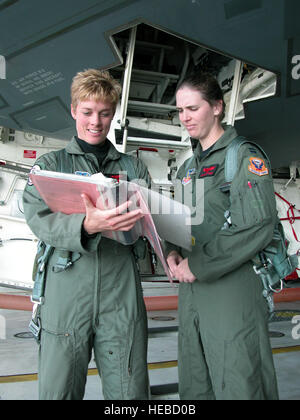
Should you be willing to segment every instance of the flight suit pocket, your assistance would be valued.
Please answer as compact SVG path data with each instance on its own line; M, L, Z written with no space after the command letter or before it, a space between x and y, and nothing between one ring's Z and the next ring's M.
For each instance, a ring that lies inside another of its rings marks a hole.
M101 375L104 395L106 399L148 399L148 382L147 359L147 333L145 320L140 320L130 325L127 330L125 328L122 336L113 337L109 338L107 333L103 334L103 331L99 330L96 337L96 343L94 349L98 367Z
M239 195L243 221L246 225L255 224L259 223L266 219L271 217L273 212L271 204L269 199L268 189L269 191L268 181L257 182L255 181L248 181L247 187L242 190L240 190Z
M41 336L39 376L40 386L45 394L52 395L53 399L57 398L61 399L65 398L65 394L68 389L72 389L73 385L76 365L75 350L75 341L73 331L55 331L43 327Z
M220 399L250 400L261 399L263 395L261 385L261 379L260 375L261 369L261 359L259 349L258 335L255 327L253 328L249 327L233 340L224 342L224 357L223 374Z

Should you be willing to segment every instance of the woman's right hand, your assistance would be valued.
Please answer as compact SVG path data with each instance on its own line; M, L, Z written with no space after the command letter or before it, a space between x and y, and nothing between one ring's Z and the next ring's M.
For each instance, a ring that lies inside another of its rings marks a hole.
M128 201L117 207L112 209L106 210L101 210L94 206L90 199L85 193L81 195L85 206L86 212L86 216L83 223L83 226L86 232L91 235L92 234L101 232L106 231L128 231L132 229L138 220L140 220L144 216L142 210L138 209L131 211L127 211L132 202Z

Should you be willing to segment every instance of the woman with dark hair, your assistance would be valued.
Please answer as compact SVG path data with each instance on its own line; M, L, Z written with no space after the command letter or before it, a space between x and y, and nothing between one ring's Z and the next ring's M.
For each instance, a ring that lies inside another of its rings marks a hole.
M197 203L197 183L203 182L204 198L197 206L204 205L204 214L202 224L192 219L193 250L189 252L169 244L168 264L173 274L179 281L179 390L181 399L278 399L277 385L268 333L268 308L262 293L262 282L254 271L251 259L271 241L277 217L271 170L260 149L246 143L239 148L237 171L231 183L230 191L224 192L225 177L224 172L227 148L238 135L233 127L223 128L224 107L223 94L216 80L211 75L202 73L188 76L177 89L176 100L180 120L192 138L200 140L192 158L179 169L177 177L181 182L183 190L192 188L193 203ZM227 223L224 214L227 209L230 215Z

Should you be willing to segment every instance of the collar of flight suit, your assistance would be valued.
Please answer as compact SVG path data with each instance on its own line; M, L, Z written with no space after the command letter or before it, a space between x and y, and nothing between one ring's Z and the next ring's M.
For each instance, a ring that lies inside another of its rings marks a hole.
M65 149L69 154L83 155L87 155L86 154L80 147L78 143L75 138L76 137L72 137L71 141L68 143ZM107 140L110 144L110 146L106 157L105 160L116 160L120 159L121 155L120 153L111 142L110 142L108 138Z
M230 126L227 126L223 128L225 130L223 134L216 142L213 146L211 150L208 154L209 155L214 152L221 149L225 148L230 144L232 140L238 136L238 135L234 127ZM200 142L199 143L194 153L194 155L197 160L201 159L202 148Z

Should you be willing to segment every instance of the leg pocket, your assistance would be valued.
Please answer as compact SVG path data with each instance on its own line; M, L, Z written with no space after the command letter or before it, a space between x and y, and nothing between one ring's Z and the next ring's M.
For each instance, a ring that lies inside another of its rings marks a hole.
M117 399L122 400L147 399L149 394L147 362L147 332L145 319L133 321L129 328L124 330L122 336L111 337L108 341L109 334L100 328L97 332L94 345L94 349L97 366L101 377L104 397L106 399L113 400Z
M223 392L222 399L233 400L257 400L264 399L263 385L262 380L262 364L259 346L259 340L256 328L254 326L253 330L244 331L244 332L240 337L236 337L234 340L225 342L224 353L224 363Z
M103 395L105 400L114 400L116 399L123 400L124 398L122 379L121 370L122 372L122 361L126 353L123 345L122 347L117 343L109 341L100 342L99 338L96 334L96 339L94 345L94 351L96 363L101 378Z
M185 329L180 328L178 338L178 363L179 389L180 399L185 400L213 400L215 399L213 391L205 353L200 334L196 326Z
M131 400L145 400L149 399L149 383L147 361L147 347L148 342L147 331L147 321L143 318L136 321L134 325L131 343L127 365L128 366L127 371L129 376L128 387L126 391L127 398Z
M69 332L65 331L61 332L57 332L44 329L42 331L41 338L39 364L39 390L41 399L76 399L81 396L74 396L73 393L75 366L75 349L74 336L73 332Z

